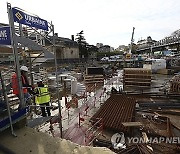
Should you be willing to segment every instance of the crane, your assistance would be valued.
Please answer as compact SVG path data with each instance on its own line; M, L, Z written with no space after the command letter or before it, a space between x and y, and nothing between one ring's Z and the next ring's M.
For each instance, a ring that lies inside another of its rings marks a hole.
M126 59L130 59L131 57L131 53L134 40L134 33L135 27L133 27L133 30L131 39L131 43L129 48L129 52L126 53Z
M131 43L129 49L129 51L126 55L126 59L130 59L131 58L131 54L133 53L131 53L134 40L134 33L135 27L133 27L133 30L131 39Z
M133 44L134 40L134 33L135 27L133 27L133 30L131 40L130 48L129 53L131 54Z

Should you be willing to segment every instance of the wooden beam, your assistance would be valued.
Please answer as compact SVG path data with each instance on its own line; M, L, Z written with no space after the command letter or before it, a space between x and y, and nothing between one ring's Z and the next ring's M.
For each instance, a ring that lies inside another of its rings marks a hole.
M126 127L136 127L144 125L140 122L123 122L122 124Z

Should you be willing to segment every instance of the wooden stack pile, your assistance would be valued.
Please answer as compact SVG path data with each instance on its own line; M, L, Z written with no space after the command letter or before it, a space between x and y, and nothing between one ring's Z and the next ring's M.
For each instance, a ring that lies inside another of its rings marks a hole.
M85 78L85 83L89 85L90 84L96 84L94 83L99 84L104 84L104 76L102 75L86 75Z
M92 85L96 84L99 85L103 85L104 83L104 75L103 77L104 71L102 67L87 67L86 70L86 75L84 76L85 82L86 85L90 85L88 84Z
M124 68L123 81L124 87L134 86L135 87L149 87L151 86L151 82L152 72L150 69L140 68Z
M90 121L92 122L93 119L101 119L102 117L103 123L103 127L106 129L113 131L117 131L127 133L130 131L129 127L125 127L122 123L126 122L130 122L133 121L134 113L135 106L136 102L134 98L127 97L126 95L117 94L113 94L110 98L109 97L100 108L92 117Z
M175 93L176 93L180 94L180 75L177 75L173 77L170 82L170 92Z

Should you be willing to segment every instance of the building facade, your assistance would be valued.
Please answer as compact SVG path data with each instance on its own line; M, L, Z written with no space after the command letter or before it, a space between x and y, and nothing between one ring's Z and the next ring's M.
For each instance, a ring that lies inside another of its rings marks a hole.
M58 36L56 33L55 40L55 47L56 55L57 59L75 59L79 58L79 46L77 42L73 40L68 38L58 37ZM46 46L52 45L46 42ZM52 37L50 37L50 40L52 40ZM52 52L52 48L51 46L51 50Z
M137 45L138 49L141 49L149 47L155 43L157 41L153 40L152 39L149 35L147 38L148 39L142 39L137 42Z

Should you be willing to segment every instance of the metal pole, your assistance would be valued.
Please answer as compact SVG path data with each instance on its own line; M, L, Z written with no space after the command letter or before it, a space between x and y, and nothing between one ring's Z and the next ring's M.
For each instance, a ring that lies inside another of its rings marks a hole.
M80 110L79 112L79 128L80 126Z
M28 56L29 62L30 76L31 81L31 85L35 85L33 83L34 79L33 81L32 67L31 57L30 52L28 54L29 58ZM19 24L20 37L24 37L23 36L22 28L23 30L22 25L23 24ZM27 64L26 57L23 53L23 61L26 66ZM23 48L24 52L23 50L24 54L26 49L24 46Z
M31 56L30 52L28 53L29 59L29 63L30 73L31 85L34 85L34 83L33 80L34 82L32 71L32 65Z
M54 30L54 26L51 21L52 26L53 38L53 50L55 57L55 62L56 76L56 84L57 90L58 102L59 116L59 122L60 136L62 139L62 121L61 116L62 118L61 111L61 104L60 100L59 87L58 77L58 73L57 70L58 72L57 65L57 59L55 47L55 43Z
M7 7L8 13L9 23L11 35L11 44L13 48L13 52L15 57L14 65L15 63L17 78L18 82L18 86L20 101L20 105L23 109L25 107L24 94L23 96L22 87L22 82L20 68L19 59L18 57L17 42L15 34L15 30L14 25L13 15L11 7L11 4L9 3L7 3Z
M22 47L23 51L22 50L23 54L22 53L23 57L23 61L24 65L27 65L26 58L24 55L24 53L25 47ZM22 26L22 24L19 24L19 31L20 37L23 37Z
M129 52L131 55L132 49L132 48L134 40L133 37L134 39L134 33L135 27L133 27L133 30L131 40L130 48Z
M152 44L150 48L150 52L149 56L152 56L153 54L153 52L152 47L153 49Z
M10 108L7 96L6 88L4 83L4 79L0 70L0 76L2 88L3 93L5 102L6 102L8 114L10 123L11 131L12 135L16 137L17 136L14 132L13 125L12 126L12 121L11 117Z

